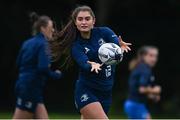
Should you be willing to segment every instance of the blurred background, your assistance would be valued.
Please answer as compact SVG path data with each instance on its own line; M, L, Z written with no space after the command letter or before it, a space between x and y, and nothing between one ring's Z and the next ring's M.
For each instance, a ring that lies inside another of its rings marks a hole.
M36 0L27 1L19 0L9 1L0 0L0 19L1 27L0 50L1 54L0 63L0 118L11 118L15 105L14 85L17 77L16 58L19 50L24 40L25 40L31 36L31 25L28 17L28 13L34 11L41 15L45 14L51 17L57 23L57 28L61 28L63 24L67 23L69 16L74 8L79 5L89 5L94 11L96 15L96 26L107 26L114 30L116 34L121 35L124 40L133 44L131 53L125 54L124 60L119 64L117 68L115 84L113 90L113 104L111 108L110 115L111 118L125 118L123 110L123 103L127 96L127 82L129 73L128 68L128 63L135 55L137 49L143 45L156 45L160 50L159 62L158 63L154 70L156 77L156 79L163 89L162 96L162 100L157 104L150 104L150 109L154 118L180 118L180 77L178 76L180 72L180 56L179 52L180 30L180 0L48 0L50 1ZM74 84L77 78L77 70L73 67L66 71L65 72L65 76L62 80L58 81L49 80L45 92L45 102L51 118L70 118L75 115L78 119L78 114L75 109L73 96L74 92Z

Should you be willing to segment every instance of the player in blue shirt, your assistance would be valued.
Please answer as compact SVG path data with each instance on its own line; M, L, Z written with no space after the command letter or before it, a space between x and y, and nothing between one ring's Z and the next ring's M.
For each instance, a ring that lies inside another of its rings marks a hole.
M42 119L48 119L48 114L43 102L43 89L46 82L48 78L56 79L60 79L61 75L61 73L59 70L53 71L50 69L51 65L50 60L50 49L48 45L48 40L52 39L52 35L54 31L53 24L52 20L47 16L37 16L37 14L33 13L32 14L32 19L34 20L33 27L34 32L35 36L31 38L24 42L18 56L17 61L17 65L19 69L19 74L17 82L16 81L15 93L17 97L15 113L14 114L13 119L26 119L30 118L31 119L35 118Z
M78 65L79 69L79 77L76 83L75 90L75 101L76 107L81 114L83 119L108 119L107 114L111 104L111 99L112 93L111 95L113 85L115 69L115 65L106 65L101 62L98 57L98 50L101 45L105 43L114 43L121 46L122 49L127 51L131 49L127 46L131 43L124 43L120 37L118 38L112 30L107 27L94 27L95 21L95 16L93 12L90 7L86 6L80 6L75 9L72 14L72 19L59 34L60 42L60 48L71 48L71 53L72 57ZM63 47L68 46L70 47Z
M158 57L158 50L156 47L152 46L143 46L143 47L139 49L138 53L137 58L133 60L130 64L132 71L129 78L129 96L125 103L124 108L124 110L127 115L129 119L150 119L151 117L146 105L148 100L152 100L156 102L157 102L161 99L160 98L161 87L156 84L155 79L155 78L152 73L152 69L155 65L157 61Z

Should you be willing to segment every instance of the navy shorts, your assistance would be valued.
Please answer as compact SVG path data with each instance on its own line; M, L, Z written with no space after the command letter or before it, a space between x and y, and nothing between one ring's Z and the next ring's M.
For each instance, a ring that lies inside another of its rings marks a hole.
M112 102L112 92L110 91L100 91L89 87L79 81L76 82L75 95L75 104L78 111L79 113L81 109L87 105L94 102L100 102L100 103L102 106L105 113L107 114L110 108L110 106Z
M124 110L127 115L129 119L146 119L149 114L149 113L148 109L147 109L145 104L137 102L131 100L127 100L124 105Z
M34 113L38 104L41 103L43 104L43 97L42 95L38 93L38 91L35 92L34 90L34 92L25 90L26 89L18 89L20 88L16 89L16 108L18 108L22 110L28 111L29 112Z

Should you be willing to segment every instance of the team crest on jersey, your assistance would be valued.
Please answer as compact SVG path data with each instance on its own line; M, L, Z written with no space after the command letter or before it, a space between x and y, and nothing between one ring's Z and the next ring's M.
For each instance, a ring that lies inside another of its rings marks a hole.
M89 98L87 94L83 94L80 99L82 103L83 102L84 102L88 100Z
M151 81L151 82L155 81L155 77L153 76L152 75L150 79Z
M85 52L86 54L91 50L89 48L85 47Z
M104 44L105 43L106 43L103 38L100 38L98 41L98 42L100 46Z
M28 109L32 108L32 102L29 101L25 103L25 107L30 108Z

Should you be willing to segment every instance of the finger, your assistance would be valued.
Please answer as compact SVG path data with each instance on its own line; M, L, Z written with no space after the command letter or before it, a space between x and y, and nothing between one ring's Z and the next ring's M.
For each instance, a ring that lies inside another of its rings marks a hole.
M126 43L126 45L132 45L132 43Z
M89 61L88 62L89 64L94 65L97 63Z
M118 37L119 41L122 41L122 37L120 36Z
M124 49L127 54L128 52L128 50L126 49Z
M100 67L96 69L98 69L100 72L101 68Z
M131 50L131 48L127 46L127 48L130 52Z
M98 75L98 69L95 69L95 71Z
M87 62L87 63L92 64L94 62L88 61Z
M104 65L104 63L103 63L99 65L101 66L100 67Z
M91 72L95 71L94 70L93 66L91 69Z
M95 64L95 62L90 61L86 61L88 62L86 63Z

